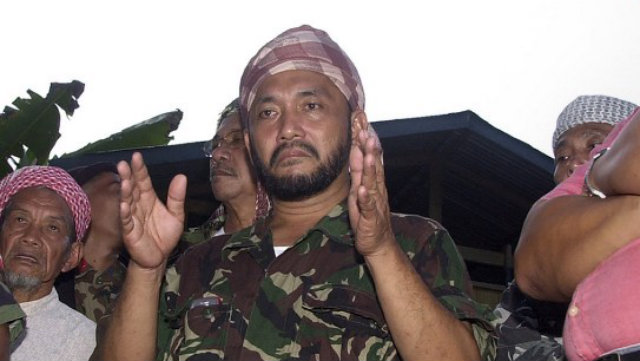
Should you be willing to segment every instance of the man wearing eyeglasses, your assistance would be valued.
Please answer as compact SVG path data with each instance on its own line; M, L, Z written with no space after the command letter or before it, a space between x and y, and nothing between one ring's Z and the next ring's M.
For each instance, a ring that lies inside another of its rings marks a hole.
M265 216L269 208L269 201L267 195L257 181L245 147L239 114L239 106L238 99L234 99L221 113L218 121L216 133L211 141L207 142L204 147L205 155L210 158L210 176L211 188L215 198L220 204L209 219L201 226L189 229L181 238L187 242L180 247L192 245L209 239L214 236L233 233L252 224L256 218Z

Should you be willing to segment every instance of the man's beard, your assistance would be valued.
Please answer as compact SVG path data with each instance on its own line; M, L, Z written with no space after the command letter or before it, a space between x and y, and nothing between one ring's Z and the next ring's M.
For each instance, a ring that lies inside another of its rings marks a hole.
M267 193L276 199L287 201L298 201L309 198L326 189L338 176L348 162L351 145L351 127L347 126L347 135L330 154L327 161L321 163L311 174L278 176L274 175L258 155L255 146L255 142L252 140L250 149L256 172L258 178L264 186ZM275 149L269 163L273 166L279 154L283 151L289 148L300 148L319 160L319 155L316 149L312 146L297 140L291 142L283 143Z
M1 271L2 279L9 289L13 292L17 290L23 291L28 293L36 290L43 283L39 278L32 276L18 273L5 269Z

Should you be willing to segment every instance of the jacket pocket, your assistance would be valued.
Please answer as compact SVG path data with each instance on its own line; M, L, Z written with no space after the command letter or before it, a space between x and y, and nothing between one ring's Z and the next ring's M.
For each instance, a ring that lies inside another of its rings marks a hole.
M384 355L396 354L379 304L375 295L344 285L326 284L312 286L302 299L302 308L298 333L296 339L301 348L314 348L320 355L320 359L326 360L335 359L348 360L369 359L373 357L385 359Z
M208 297L192 300L189 308L186 312L184 326L184 337L182 345L180 348L180 360L185 359L193 355L196 349L198 354L211 354L212 359L222 359L224 355L232 308L229 303L220 303L219 299Z

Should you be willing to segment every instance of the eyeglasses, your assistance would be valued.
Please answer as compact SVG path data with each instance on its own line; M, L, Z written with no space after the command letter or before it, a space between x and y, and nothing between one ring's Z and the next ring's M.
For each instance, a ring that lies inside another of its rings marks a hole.
M206 157L212 157L213 151L219 147L224 146L233 149L239 148L244 146L244 135L242 130L236 130L228 133L223 137L214 136L212 140L206 143L203 148Z

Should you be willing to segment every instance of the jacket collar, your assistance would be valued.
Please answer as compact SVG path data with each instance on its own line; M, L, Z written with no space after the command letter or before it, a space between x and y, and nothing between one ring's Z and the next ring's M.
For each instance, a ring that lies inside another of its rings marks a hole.
M306 235L315 231L321 232L334 242L350 245L354 245L354 235L350 227L346 198L345 200L337 204L313 227L301 238L306 238ZM274 247L269 226L271 216L268 217L259 219L253 225L235 233L227 242L223 248L223 251L233 249Z

